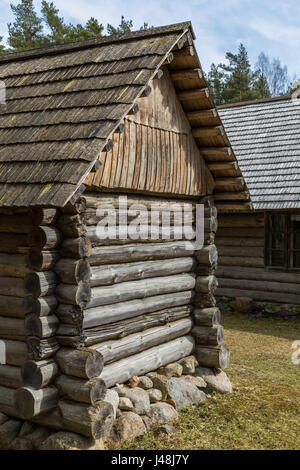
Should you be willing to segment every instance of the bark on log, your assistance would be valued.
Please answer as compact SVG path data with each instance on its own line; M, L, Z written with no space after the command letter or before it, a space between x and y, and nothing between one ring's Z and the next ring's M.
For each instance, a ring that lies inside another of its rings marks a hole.
M28 351L28 355L29 359L38 361L44 359L54 356L59 349L59 345L55 337L45 338L47 339L42 339L32 336L27 339Z
M6 364L16 366L22 366L25 362L27 358L27 344L21 341L17 341L2 339L1 337L2 352L4 353L5 359Z
M48 296L37 298L31 295L24 298L23 306L23 310L25 314L31 313L37 316L46 316L52 314L56 308L58 303L55 295Z
M15 406L17 412L20 417L26 420L31 418L56 407L58 402L58 393L57 388L53 386L50 386L45 388L37 390L30 387L23 387L16 390L14 398Z
M220 325L215 325L211 327L203 326L195 326L192 331L192 334L195 339L197 344L208 345L220 345L224 340L224 330L222 326Z
M46 359L48 360L36 361L31 360L26 362L23 366L21 370L22 377L24 386L28 386L37 389L43 388L52 383L58 375L59 371L58 365L56 363L53 359Z
M25 323L26 331L28 336L35 336L39 338L48 338L55 335L57 329L59 324L59 320L55 315L51 315L39 317L34 314L30 314L25 317Z
M0 253L0 272L2 276L14 277L18 277L23 278L30 270L27 264L27 255L23 254L12 254Z
M64 235L70 237L80 237L86 234L85 219L84 215L80 214L73 215L69 214L65 214L60 216L57 222L57 226Z
M22 387L23 384L21 374L21 369L20 367L4 364L0 364L0 385L3 386L11 388L17 388Z
M0 242L1 252L7 253L11 253L15 254L20 253L24 253L24 249L27 248L27 235L25 234L13 233L6 234L8 233L0 233Z
M57 251L45 251L31 250L28 256L28 265L32 270L37 271L53 270L55 264L59 257L59 252Z
M148 329L142 332L132 334L119 340L113 341L107 341L91 347L102 354L105 365L139 353L145 350L183 336L190 332L193 324L192 319L187 318L167 324L168 325L160 326Z
M116 284L121 282L130 281L159 276L163 276L175 274L180 274L194 271L196 263L193 257L186 257L184 258L176 258L169 260L162 260L142 262L111 265L91 268L91 286L99 286Z
M90 269L90 265L86 259L81 259L61 258L56 264L55 271L59 277L62 282L68 284L77 284L81 281L84 282L88 282L90 278L91 273Z
M99 352L87 349L80 349L80 350L65 348L61 348L56 355L56 359L58 363L60 368L64 374L86 379L88 379L100 376L103 368L103 358Z
M79 237L77 238L64 238L64 239L60 247L60 251L62 256L74 258L82 258L91 256L92 250L92 245L90 241L87 237Z
M63 303L74 305L77 305L83 308L90 302L91 298L91 289L89 284L81 282L77 285L59 284L56 289L56 295L58 302Z
M56 380L55 384L59 391L60 396L64 399L73 400L79 402L91 404L95 405L99 401L104 399L107 390L105 384L103 380L99 378L93 378L89 380L85 380L72 377L65 375L60 375Z
M60 242L62 237L60 232L57 228L50 226L41 226L33 229L28 235L28 244L33 247L37 250L43 251L54 249Z
M25 289L23 280L22 278L14 277L0 277L0 295L8 296L12 296L23 297L27 295L26 289Z
M124 383L132 377L135 376L144 375L149 372L157 370L157 369L162 366L176 361L193 353L194 347L194 340L192 336L184 336L158 346L156 346L147 350L129 357L105 366L100 377L105 381L107 387L111 387L118 383Z
M221 315L219 308L213 307L211 308L205 308L201 309L195 308L193 312L195 324L199 326L207 326L211 327L215 324L219 324L220 323Z
M218 261L218 253L217 249L215 245L207 245L209 246L205 246L200 250L196 251L195 255L197 260L200 265L216 265Z
M29 215L31 223L36 226L45 225L49 225L56 221L57 213L57 209L53 208L35 208L30 211Z
M196 358L200 365L207 367L211 367L224 369L224 368L228 367L230 360L230 353L226 345L222 344L220 347L197 345L196 344L195 353Z
M217 288L218 284L217 278L214 276L208 276L202 277L202 276L196 278L196 283L195 288L196 292L201 293L210 293L210 294L214 293Z
M194 245L192 242L184 241L177 241L173 242L148 244L133 244L125 246L103 247L93 248L91 256L89 260L91 266L109 264L127 263L128 262L175 258L191 256L194 254Z
M115 286L94 287L91 291L92 291L91 299L87 305L90 308L98 306L110 304L127 301L134 299L139 299L152 296L189 290L195 288L195 275L191 273L186 274L160 277L147 280L143 280L128 282L124 282Z
M24 280L24 285L27 291L34 296L39 297L48 296L54 293L57 283L57 278L55 273L51 271L44 271L46 272L40 271L42 272L32 272L27 274Z
M94 406L68 401L60 400L58 405L61 413L64 425L68 430L82 434L88 437L91 437L98 440L102 435L106 427L110 426L114 418L114 413L113 404L106 402L99 402Z

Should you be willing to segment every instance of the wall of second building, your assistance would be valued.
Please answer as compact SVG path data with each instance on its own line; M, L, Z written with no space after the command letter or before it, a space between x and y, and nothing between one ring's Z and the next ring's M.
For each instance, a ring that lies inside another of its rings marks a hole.
M219 214L218 220L219 224L216 240L219 255L217 273L219 284L216 295L232 297L246 296L258 301L265 301L296 304L300 304L300 275L296 273L275 269L266 268L264 255L265 243L265 225L266 215L263 211L254 213L233 214Z

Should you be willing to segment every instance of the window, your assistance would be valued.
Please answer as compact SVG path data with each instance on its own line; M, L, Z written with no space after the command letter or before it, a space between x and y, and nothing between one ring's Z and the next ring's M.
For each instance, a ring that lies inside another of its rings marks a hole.
M266 242L266 266L274 268L290 270L296 269L300 269L300 215L284 213L279 213L277 214L268 215L267 223Z

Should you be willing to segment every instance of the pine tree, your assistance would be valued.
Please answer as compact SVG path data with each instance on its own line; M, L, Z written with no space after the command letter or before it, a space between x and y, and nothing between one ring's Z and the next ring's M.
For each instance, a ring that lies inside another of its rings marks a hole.
M15 21L13 24L9 23L8 28L9 37L8 38L8 43L14 51L20 51L33 48L40 47L44 42L42 21L36 13L33 4L33 0L22 0L17 6L11 5L12 12L15 16Z
M220 65L217 66L213 63L212 62L210 70L207 76L207 80L209 85L210 91L214 99L214 101L216 105L220 105L224 104L224 95L223 97L225 84L224 83L224 78L225 76L223 71L220 71Z
M54 6L53 2L49 3L47 1L43 0L42 5L41 11L43 20L47 27L49 28L50 32L45 39L45 42L49 42L51 44L55 44L65 42L68 31L68 27L65 24L63 18L59 17L59 10Z
M0 36L0 54L5 52L5 47L2 43L1 45L3 38L4 37Z
M126 21L124 16L121 16L121 21L118 27L115 28L115 27L110 24L107 25L107 33L110 35L128 33L126 32L130 32L133 26L133 21L131 20ZM146 25L144 22L144 26Z

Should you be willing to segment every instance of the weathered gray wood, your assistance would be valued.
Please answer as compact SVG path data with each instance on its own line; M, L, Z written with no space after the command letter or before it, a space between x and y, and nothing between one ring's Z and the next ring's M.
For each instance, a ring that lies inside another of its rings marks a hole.
M195 203L187 199L181 201L168 198L162 198L151 196L137 195L133 194L125 195L106 193L85 192L84 197L86 201L87 211L88 213L94 209L112 206L117 210L120 206L120 195L122 198L121 203L123 207L129 208L134 204L142 205L148 210L152 208L154 210L165 210L182 211L184 204L188 206L188 209L195 207Z
M197 344L208 345L220 345L224 340L224 330L222 326L220 325L213 325L212 327L202 326L195 326L192 331L192 334L195 339Z
M77 285L63 284L59 284L56 289L56 295L57 299L60 303L64 303L73 305L77 305L83 308L90 302L91 298L91 289L88 283L79 282L79 284Z
M250 268L241 268L233 266L227 267L220 266L217 271L219 278L228 278L242 280L272 281L279 282L282 284L289 283L294 284L300 284L300 277L298 273L274 271L267 270L263 269ZM284 284L281 288L284 289Z
M228 367L230 360L230 353L226 345L222 344L221 346L212 346L196 345L195 351L195 355L200 365L207 367L211 367L224 369L224 368Z
M23 310L25 314L33 313L38 316L46 316L52 314L56 308L58 303L55 295L46 296L37 298L31 295L24 298L23 306Z
M39 226L41 227L36 227L29 232L28 237L28 244L38 250L42 251L54 249L60 242L62 237L60 231L56 227L48 226Z
M219 265L222 266L229 266L250 267L264 267L264 258L262 257L242 257L234 256L226 257L228 256L223 256L219 258Z
M27 358L27 346L26 342L10 340L5 339L1 338L1 343L2 351L5 355L5 362L10 365L17 366L22 366L25 362Z
M105 382L107 387L111 387L118 383L124 383L132 377L136 375L143 375L151 371L157 370L159 367L178 360L191 354L194 349L194 339L190 336L184 336L158 346L153 347L142 352L105 366L100 376Z
M34 271L38 271L53 270L55 264L59 257L59 252L57 251L45 251L31 250L29 254L28 255L28 264L30 268Z
M207 326L211 327L215 324L219 324L220 322L221 314L219 308L213 307L209 308L202 308L204 309L195 308L193 312L194 320L196 325L203 326Z
M142 298L169 293L184 291L195 288L195 275L191 273L178 275L161 277L129 282L124 282L118 285L98 287L91 288L91 299L87 305L90 308L98 306L105 305Z
M10 416L18 417L18 414L16 408L15 410L14 401L14 395L16 390L12 388L1 386L0 387L0 412L4 413ZM3 426L2 424L1 427Z
M284 284L282 284L282 288L283 292L273 292L259 291L251 290L251 295L249 290L242 289L224 288L220 286L217 291L216 294L220 296L237 297L248 297L250 296L253 300L262 301L277 302L287 304L285 303L296 304L300 304L300 295L293 294L289 294L284 292Z
M73 203L67 203L64 207L60 208L60 211L67 214L78 214L86 211L87 206L86 201L85 195L80 197Z
M196 292L201 293L214 293L218 285L218 282L216 277L212 275L210 276L198 276L196 279L196 283L195 288Z
M121 282L130 281L159 276L163 276L181 273L185 273L193 271L195 269L196 263L193 257L187 257L183 258L176 258L168 260L159 260L143 262L118 264L105 266L93 267L91 269L91 286L96 286L116 284Z
M197 250L195 254L197 260L200 265L213 265L217 263L218 261L218 254L217 247L214 245L207 245L209 246L204 246L201 250Z
M23 319L6 317L0 316L0 325L1 339L16 339L21 341L26 339L26 333L25 324Z
M29 268L27 264L27 255L23 254L14 254L0 253L0 270L1 276L16 277L22 278L29 272Z
M87 349L80 349L80 350L65 348L61 348L56 355L56 359L58 363L60 368L64 374L86 379L100 376L103 368L103 358L101 354L96 351Z
M59 322L58 318L54 315L51 315L39 317L34 314L30 314L25 317L25 323L26 331L28 336L36 336L39 338L48 338L55 335Z
M27 338L28 352L28 358L37 361L51 357L58 351L59 345L55 337L52 337L43 339L33 336Z
M220 286L223 288L240 289L245 290L249 290L249 296L251 297L251 291L278 292L278 293L283 292L287 294L291 294L300 295L300 291L299 284L284 282L286 283L269 281L264 281L260 279L256 280L242 279L219 278L220 280Z
M63 242L62 242L60 247L60 251L63 256L74 258L80 258L89 257L92 252L92 245L90 241L87 237L82 236L77 238L64 238Z
M58 213L57 209L53 208L33 208L29 213L30 220L32 224L36 226L45 225L49 225L55 222Z
M91 273L90 269L90 265L86 259L61 258L55 265L55 271L59 277L62 282L68 284L76 284L80 282L80 281L87 282L89 281Z
M59 391L60 396L64 399L73 400L77 402L88 403L95 405L97 401L104 399L107 390L105 384L103 380L99 378L94 378L87 380L80 379L65 375L60 375L56 380L55 384Z
M250 230L247 237L233 237L235 236L221 237L217 236L217 244L218 248L227 246L236 247L263 247L264 245L264 237L258 238L251 237L251 232Z
M80 307L74 305L64 304L59 304L56 310L56 314L62 324L67 324L81 326L83 318L84 312Z
M61 414L58 407L55 407L55 408L36 416L31 419L33 422L41 426L48 428L50 428L50 430L54 429L58 430L67 429L63 422Z
M86 404L60 400L58 405L62 416L64 426L70 431L77 432L86 436L98 439L101 437L104 430L114 419L114 412L113 405L110 403L101 401L96 404L91 406Z
M57 283L57 278L55 273L51 271L42 271L40 272L31 272L27 274L24 280L24 284L27 292L37 297L49 296L54 293Z
M85 219L84 215L80 214L70 215L72 214L64 214L59 217L57 222L57 226L64 235L70 237L80 237L86 234Z
M43 388L48 385L54 382L55 379L59 372L58 364L52 359L47 359L40 361L35 361L31 360L26 362L23 366L21 370L22 377L24 386L28 386L37 389Z
M167 324L168 325L154 327L141 332L132 334L121 339L113 341L106 341L97 345L91 346L91 348L96 350L101 353L104 359L104 364L111 363L141 352L152 347L159 345L190 333L193 323L191 318L186 318Z
M146 244L132 244L125 246L121 245L112 247L109 246L105 247L96 247L92 249L92 254L89 261L92 266L99 265L140 261L175 258L190 256L194 255L194 246L193 242L183 241L172 241L174 242Z
M17 388L22 387L23 384L21 374L21 369L20 367L4 364L0 364L0 385L3 386L11 388Z
M45 388L37 390L30 387L23 387L16 390L14 397L14 401L16 410L19 416L24 419L31 419L31 418L56 407L59 399L57 388L53 386L50 386Z
M200 293L196 293L194 297L194 303L195 307L200 308L206 308L215 307L216 303L216 301L215 297L211 293L207 294Z

